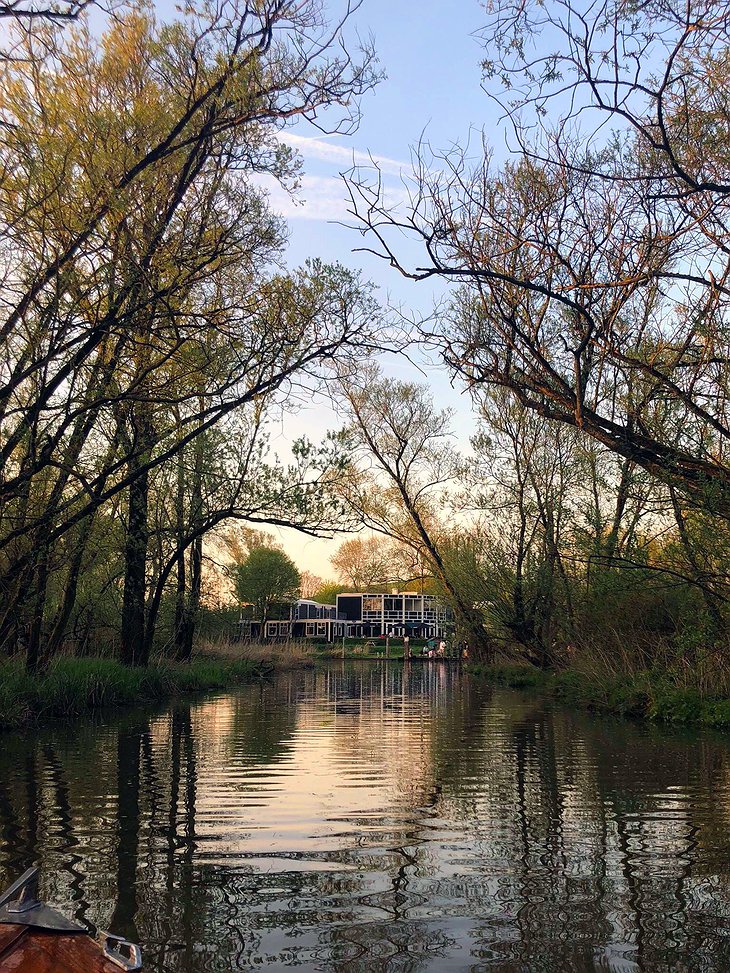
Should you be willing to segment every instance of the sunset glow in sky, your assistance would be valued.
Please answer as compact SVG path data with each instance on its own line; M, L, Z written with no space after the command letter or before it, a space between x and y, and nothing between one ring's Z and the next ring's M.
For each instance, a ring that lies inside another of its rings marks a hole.
M496 131L496 108L480 87L482 49L475 32L484 24L484 6L475 0L446 3L437 0L364 0L353 21L361 38L372 36L385 79L362 100L362 120L358 131L349 137L327 136L300 124L282 137L303 157L304 169L299 200L292 200L275 184L268 184L274 208L287 217L290 229L289 264L294 267L310 256L343 263L377 284L380 301L427 314L443 288L436 282L411 282L370 254L353 251L365 244L361 235L341 224L354 222L347 211L347 194L340 174L355 165L367 165L376 160L390 197L396 200L405 196L404 182L410 173L412 147L425 140L438 152L471 139L478 149L482 129L502 146L504 137ZM460 414L459 427L468 432L473 424L469 403L460 390L451 389L445 374L430 364L421 373L402 358L384 364L389 375L420 382L428 381L440 407L451 407ZM275 449L285 451L287 443L305 433L312 438L339 423L322 402L285 418L273 436ZM313 540L288 530L280 535L286 549L301 568L324 577L333 575L328 560L339 542Z

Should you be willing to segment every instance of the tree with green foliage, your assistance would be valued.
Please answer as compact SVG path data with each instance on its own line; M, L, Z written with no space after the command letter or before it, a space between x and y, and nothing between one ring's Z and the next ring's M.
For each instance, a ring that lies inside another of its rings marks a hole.
M374 82L371 50L351 57L341 32L354 9L345 3L341 18L330 21L317 1L185 5L162 24L142 0L132 0L97 30L82 16L68 28L46 21L13 35L18 57L5 66L1 87L0 253L4 257L0 306L0 651L11 653L23 645L30 670L43 663L47 647L59 647L72 623L95 521L107 516L123 525L119 618L123 662L146 665L161 596L175 586L177 654L188 657L200 593L203 535L226 515L306 526L317 520L316 487L293 482L285 469L257 470L260 421L298 387L326 379L333 359L370 345L378 315L355 274L314 261L292 274L279 273L285 230L256 181L264 172L290 191L296 187L301 161L278 137L288 120L299 117L344 133L357 124L357 97ZM218 462L217 433L235 434L236 423L252 430L231 462ZM322 113L334 110L331 127Z
M341 381L343 407L350 423L342 434L352 453L353 471L347 486L347 498L367 527L388 537L400 547L409 548L425 564L454 611L459 629L466 636L475 657L484 660L493 658L494 646L484 627L482 614L471 598L454 583L443 557L441 539L445 532L449 492L462 474L463 462L451 445L450 412L437 410L428 387L384 378L376 365L360 368L357 375L343 375Z
M332 580L325 580L312 596L313 600L321 604L326 604L331 605L336 604L336 599L338 594L344 593L353 589L345 584Z
M232 569L236 592L241 602L252 604L257 618L261 621L263 630L272 605L276 602L293 602L300 596L301 575L297 567L284 552L275 547L253 547L244 561Z

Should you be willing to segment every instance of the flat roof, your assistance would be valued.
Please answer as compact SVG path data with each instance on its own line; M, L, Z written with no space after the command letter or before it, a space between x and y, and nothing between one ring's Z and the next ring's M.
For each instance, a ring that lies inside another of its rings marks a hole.
M344 592L338 593L336 597L356 597L358 596L381 597L409 596L414 597L435 598L435 595L413 591L393 592L382 592L367 591L363 592Z

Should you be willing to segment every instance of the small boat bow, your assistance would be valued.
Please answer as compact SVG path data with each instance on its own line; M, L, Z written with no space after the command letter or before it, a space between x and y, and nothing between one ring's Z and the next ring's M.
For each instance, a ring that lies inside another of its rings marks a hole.
M99 932L96 939L92 939L84 927L68 919L41 901L38 894L38 868L30 868L0 896L0 971L11 973L118 973L119 969L131 973L142 968L141 952L138 946L106 932Z

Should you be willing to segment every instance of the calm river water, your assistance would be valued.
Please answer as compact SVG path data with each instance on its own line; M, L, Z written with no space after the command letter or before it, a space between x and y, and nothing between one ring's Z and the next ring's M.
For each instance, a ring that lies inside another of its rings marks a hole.
M218 971L297 968L314 971L728 971L730 967L730 737L667 732L573 712L539 697L491 689L444 665L373 663L280 675L272 683L162 709L107 716L102 723L61 725L39 733L0 736L0 888L31 863L41 863L47 899L89 925L110 929L142 943L148 971Z

